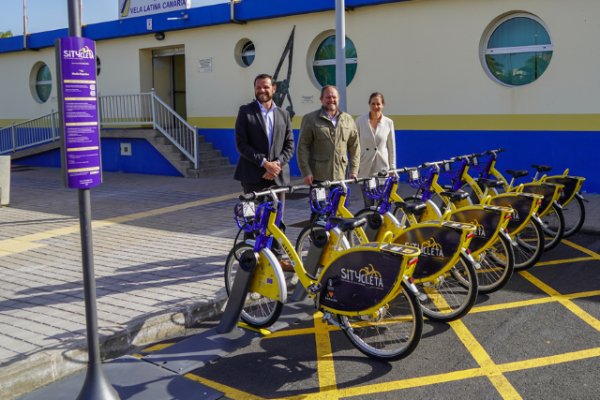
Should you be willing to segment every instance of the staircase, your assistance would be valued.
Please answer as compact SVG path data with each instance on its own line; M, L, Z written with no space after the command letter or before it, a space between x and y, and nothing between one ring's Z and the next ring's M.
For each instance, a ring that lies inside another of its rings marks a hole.
M197 135L197 129L188 123L154 93L154 92L129 95L99 96L99 109L101 128L101 137L145 139L185 177L196 177L219 174L232 174L234 168L225 157L201 136ZM0 154L10 154L13 159L20 158L40 153L60 146L58 123L58 115L54 111L49 115L9 127L0 129Z
M215 149L211 143L205 141L205 139L201 134L198 139L198 153L199 157L198 169L195 169L193 161L189 160L172 142L161 133L153 129L112 129L101 131L101 138L136 139L145 139L179 172L185 177L190 178L219 174L233 174L234 166L231 165L228 158L222 156L220 150Z

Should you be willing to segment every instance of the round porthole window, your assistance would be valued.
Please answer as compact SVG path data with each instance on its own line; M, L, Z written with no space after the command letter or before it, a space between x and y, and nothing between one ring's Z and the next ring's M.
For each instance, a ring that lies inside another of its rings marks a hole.
M509 86L519 86L531 83L538 79L547 70L553 54L553 46L548 32L540 19L530 14L519 13L505 16L490 26L484 38L484 42L482 58L484 67L489 75L498 82Z
M241 39L236 46L235 52L236 60L240 66L245 67L249 67L253 62L255 58L255 45L251 40L247 39Z
M40 103L45 103L49 99L52 89L52 76L49 68L46 64L42 62L37 62L33 67L30 76L30 86L31 92L35 100Z
M327 85L336 85L336 46L335 41L336 37L334 33L321 40L317 39L318 43L313 57L312 68L313 75L315 79L321 87ZM346 52L345 56L346 72L346 83L347 87L352 82L357 70L357 52L354 43L350 39L346 37Z

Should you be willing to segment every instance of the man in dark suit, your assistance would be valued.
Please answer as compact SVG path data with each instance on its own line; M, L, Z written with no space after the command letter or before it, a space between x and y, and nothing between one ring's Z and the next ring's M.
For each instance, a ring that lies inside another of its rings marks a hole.
M240 157L234 176L235 179L241 181L244 193L264 190L273 185L287 185L290 180L288 164L294 153L294 141L291 124L291 120L287 111L277 107L273 99L276 87L272 77L266 74L261 74L254 79L255 100L250 103L240 107L236 122L235 131L236 144Z
M294 153L294 140L292 132L291 121L288 111L278 108L273 100L276 87L272 77L266 74L261 74L254 79L255 101L240 107L236 121L235 132L236 146L240 155L234 177L241 182L244 193L255 191L262 191L274 185L286 185L290 183L289 161ZM283 251L276 243L272 249L280 260L280 264L285 271L294 271L288 259L282 259ZM285 195L281 192L279 200L284 201ZM250 238L248 234L244 234L246 239Z

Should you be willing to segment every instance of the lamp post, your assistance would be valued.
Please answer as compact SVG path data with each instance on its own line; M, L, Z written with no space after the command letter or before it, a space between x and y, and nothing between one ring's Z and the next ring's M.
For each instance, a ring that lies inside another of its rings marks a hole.
M335 12L336 14L336 86L338 90L340 98L339 106L341 111L346 111L346 57L345 52L346 48L345 33L345 0L336 0Z

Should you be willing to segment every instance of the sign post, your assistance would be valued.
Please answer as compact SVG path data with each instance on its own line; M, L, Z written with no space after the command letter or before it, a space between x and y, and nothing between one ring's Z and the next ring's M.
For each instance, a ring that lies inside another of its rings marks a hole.
M62 132L61 155L66 187L78 190L83 277L86 317L86 332L88 352L88 366L83 386L77 398L83 400L114 400L119 399L117 392L109 383L102 369L98 334L95 279L93 259L91 215L90 188L102 183L100 148L100 141L96 71L96 57L95 44L93 40L81 37L81 0L68 0L69 22L69 36L57 40L55 45L58 74L59 110Z

